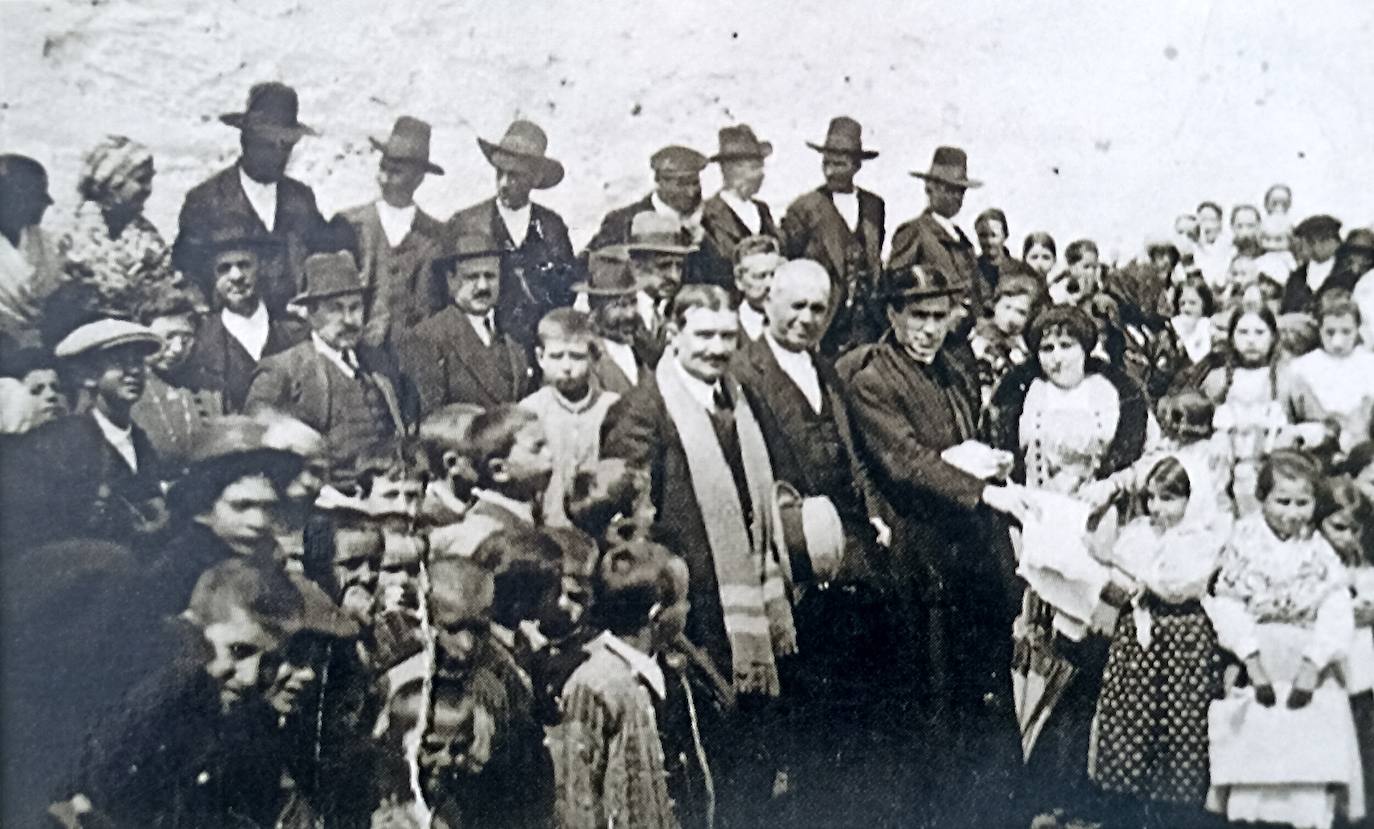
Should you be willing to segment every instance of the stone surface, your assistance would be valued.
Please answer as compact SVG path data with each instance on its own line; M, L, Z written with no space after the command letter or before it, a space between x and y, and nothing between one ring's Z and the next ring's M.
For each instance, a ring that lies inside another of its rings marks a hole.
M170 238L183 192L234 157L237 135L216 117L241 108L252 82L278 78L300 89L303 119L323 134L300 143L290 171L315 187L325 214L372 197L375 160L366 136L384 134L394 116L408 112L435 123L434 155L449 172L420 189L420 203L442 216L491 193L492 175L473 139L499 136L513 116L529 117L544 125L569 174L561 186L537 197L569 219L577 246L586 242L603 212L648 191L647 155L669 141L712 150L717 127L743 120L776 146L762 195L777 210L819 180L818 157L802 143L820 138L831 115L848 113L865 124L865 140L883 152L861 172L860 182L886 195L895 221L923 207L920 182L905 173L925 167L936 144L959 143L970 151L971 174L989 183L968 196L963 223L987 205L1006 209L1015 246L1028 230L1049 229L1063 244L1085 234L1126 255L1200 200L1258 201L1267 185L1280 179L1294 185L1296 215L1325 210L1362 224L1374 218L1367 183L1374 180L1374 114L1367 93L1374 70L1374 4L1353 0L1339 3L1083 2L1048 0L1024 7L990 0L942 5L897 0L609 3L432 1L423 3L279 0L224 2L7 2L0 3L0 148L32 154L49 166L59 210L70 209L81 152L105 133L125 133L155 148L159 174L147 214ZM708 191L719 185L714 167L705 176Z

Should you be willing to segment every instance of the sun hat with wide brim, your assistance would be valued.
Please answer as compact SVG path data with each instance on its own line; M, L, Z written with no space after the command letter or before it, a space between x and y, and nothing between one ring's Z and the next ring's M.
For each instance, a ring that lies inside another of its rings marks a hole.
M476 141L489 162L496 168L524 173L530 176L534 189L547 189L555 186L564 178L565 170L561 163L546 155L548 141L545 132L535 123L525 120L517 120L512 123L499 141L494 143L478 137Z
M946 146L936 147L929 170L924 172L916 171L910 172L912 176L926 180L931 180L957 187L968 188L977 188L982 186L983 182L967 177L967 154L961 148Z
M220 116L221 122L241 130L258 132L276 137L294 141L308 135L318 135L316 131L298 120L299 101L296 91L290 86L277 82L265 82L253 85L250 89L246 109L242 112L227 113Z
M846 116L839 116L831 120L824 143L805 142L808 147L819 152L846 155L865 160L875 158L879 155L878 151L864 148L862 144L862 127L857 121Z

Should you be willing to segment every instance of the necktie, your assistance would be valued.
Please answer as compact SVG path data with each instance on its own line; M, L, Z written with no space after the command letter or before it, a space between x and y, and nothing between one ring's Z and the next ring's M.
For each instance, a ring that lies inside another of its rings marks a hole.
M352 370L355 375L360 372L360 366L357 360L355 352L351 349L345 349L340 352L342 361Z

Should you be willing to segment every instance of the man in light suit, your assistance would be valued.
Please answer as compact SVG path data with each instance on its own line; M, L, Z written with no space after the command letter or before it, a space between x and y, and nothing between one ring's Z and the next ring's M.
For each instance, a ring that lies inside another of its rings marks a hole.
M431 125L409 116L398 117L386 142L369 139L381 153L377 180L381 191L377 200L341 211L335 220L342 219L352 229L354 254L365 285L369 288L365 341L374 346L391 342L394 331L408 329L444 306L446 298L442 283L432 277L431 262L441 251L444 224L418 208L413 196L427 174L444 175L444 170L430 160Z
M365 320L364 308L366 291L352 256L345 252L312 255L305 262L305 291L291 300L306 308L312 332L309 339L283 352L261 360L248 391L246 409L250 414L266 408L293 416L327 437L330 451L331 478L336 485L351 486L356 478L358 458L382 443L402 438L416 420L413 395L384 352L361 343Z
M702 209L703 238L696 268L688 276L689 282L714 284L734 293L734 256L736 244L749 235L766 235L782 239L767 204L755 198L764 181L764 161L773 152L771 143L759 140L748 125L725 127L719 131L719 151L709 160L720 164L724 185L721 191L704 203Z
M396 352L404 373L413 380L419 393L421 410L424 415L456 402L488 408L501 404L518 402L529 390L528 362L523 349L501 329L499 310L503 290L501 262L506 252L489 234L459 235L451 252L435 261L435 267L444 272L452 303L412 329L397 337Z
M492 238L504 255L501 260L501 300L496 310L498 324L531 355L535 342L535 326L548 310L573 304L571 286L576 280L576 262L565 222L557 213L530 200L531 190L553 188L565 175L562 164L546 155L547 137L542 129L530 121L516 120L497 144L478 138L478 144L496 171L496 196L457 212L448 222L446 237L475 236Z
M821 344L824 351L832 354L875 339L882 330L881 311L874 296L881 271L881 251L885 236L885 203L879 196L854 185L854 178L865 160L875 158L879 152L863 147L860 123L844 116L832 119L824 143L807 145L822 154L823 185L798 197L788 208L781 221L788 258L809 258L823 265L832 278L832 317Z
M262 265L259 288L270 311L281 312L298 288L303 258L325 243L326 226L310 187L284 174L296 141L316 132L298 121L298 99L295 90L281 83L258 83L251 88L246 112L223 114L219 120L240 130L241 156L237 162L189 191L181 208L172 254L174 267L186 274L202 273L207 265L203 257L207 235L230 215L252 223L260 236L269 236L280 245Z

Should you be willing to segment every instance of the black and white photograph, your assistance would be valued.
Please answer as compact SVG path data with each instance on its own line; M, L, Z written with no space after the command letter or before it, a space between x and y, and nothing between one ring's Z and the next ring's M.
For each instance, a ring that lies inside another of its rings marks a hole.
M1374 2L1268 0L964 0L606 0L0 0L0 828L44 829L1357 829L1374 824Z

